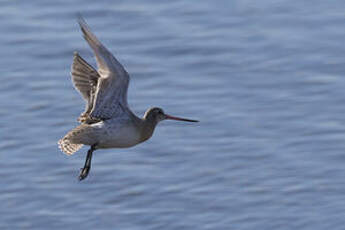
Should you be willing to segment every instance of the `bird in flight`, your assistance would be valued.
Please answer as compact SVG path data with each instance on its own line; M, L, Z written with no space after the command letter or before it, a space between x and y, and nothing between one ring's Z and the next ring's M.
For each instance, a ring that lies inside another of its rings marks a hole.
M79 16L78 22L85 39L93 51L96 59L98 69L96 70L75 52L71 72L72 81L74 85L86 102L86 106L85 110L78 119L81 124L67 133L58 143L61 150L68 155L71 155L77 151L84 145L90 146L86 158L84 166L81 170L79 176L79 180L83 180L88 176L91 166L92 153L97 149L108 148L125 148L134 146L147 140L151 137L157 124L161 121L169 119L174 120L192 122L199 122L196 120L186 119L173 116L167 114L160 108L154 107L147 110L142 118L137 117L130 109L127 102L127 92L129 81L129 76L125 69L119 62L97 38L91 31L83 18Z

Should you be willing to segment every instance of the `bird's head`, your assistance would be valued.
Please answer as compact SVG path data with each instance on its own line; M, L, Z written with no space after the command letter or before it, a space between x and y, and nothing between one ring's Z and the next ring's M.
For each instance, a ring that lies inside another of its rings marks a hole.
M169 115L164 113L163 109L156 107L155 107L147 110L144 116L144 119L148 121L154 122L156 124L161 121L164 120L174 120L190 122L199 122L196 120L194 120L177 117Z

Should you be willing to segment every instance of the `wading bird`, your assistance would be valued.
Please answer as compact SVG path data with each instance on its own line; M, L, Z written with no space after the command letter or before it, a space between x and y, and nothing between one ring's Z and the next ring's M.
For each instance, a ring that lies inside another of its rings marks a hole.
M128 107L127 98L127 92L129 81L129 76L125 69L118 61L97 38L92 32L82 17L79 17L78 22L85 39L93 51L97 61L98 70L96 70L75 52L71 72L72 81L75 87L86 101L86 106L85 110L78 119L81 124L66 134L58 143L61 150L68 155L71 155L77 151L84 145L91 146L88 150L84 167L80 170L79 180L85 179L90 171L92 155L96 149L109 148L126 148L136 145L149 139L152 135L157 124L161 121L166 119L191 122L197 122L197 120L186 119L172 116L165 114L163 110L157 107L148 109L142 118L137 117Z

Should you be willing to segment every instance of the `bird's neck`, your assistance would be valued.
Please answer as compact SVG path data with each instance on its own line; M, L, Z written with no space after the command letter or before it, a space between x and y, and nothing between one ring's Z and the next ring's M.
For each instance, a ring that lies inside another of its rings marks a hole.
M142 141L145 141L149 139L153 134L155 128L157 124L157 122L151 120L146 118L143 118L142 121L141 135Z

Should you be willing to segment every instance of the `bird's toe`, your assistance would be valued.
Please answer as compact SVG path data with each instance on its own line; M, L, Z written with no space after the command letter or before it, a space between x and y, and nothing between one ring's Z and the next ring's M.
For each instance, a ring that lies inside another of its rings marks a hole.
M85 179L88 175L89 173L90 167L84 167L83 169L82 167L79 175L79 179L80 181Z

